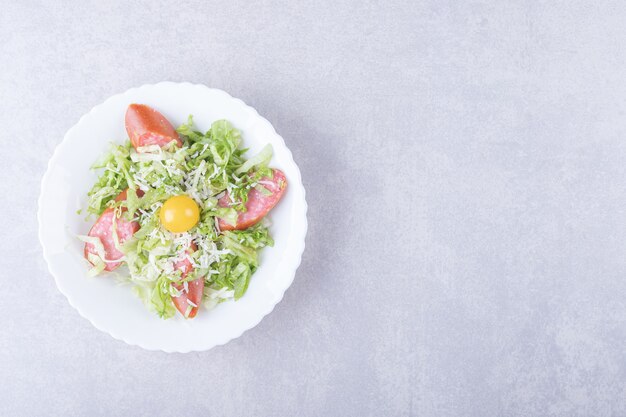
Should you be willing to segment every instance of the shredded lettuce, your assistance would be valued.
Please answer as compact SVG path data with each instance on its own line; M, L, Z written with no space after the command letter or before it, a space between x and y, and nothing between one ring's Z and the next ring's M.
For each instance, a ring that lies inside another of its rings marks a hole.
M124 258L116 259L107 259L105 254L105 250L101 240L97 237L88 236L84 235L78 235L77 238L82 241L93 245L96 252L95 256L103 262L119 262L125 259ZM93 261L96 262L98 261Z
M255 167L267 167L272 156L273 152L272 146L268 143L258 154L253 157L249 159L239 168L234 172L237 174L245 173L249 171Z
M103 261L101 257L92 253L88 252L87 254L87 258L89 262L93 264L93 267L88 271L88 275L89 277L93 277L97 275L102 272L105 268L107 264Z
M91 167L99 171L99 177L88 194L87 214L100 215L107 208L115 208L117 216L139 224L139 230L125 242L120 242L116 229L113 234L114 244L125 256L121 259L128 268L133 291L147 307L164 319L172 317L176 311L171 298L180 294L176 287L201 277L205 282L202 304L206 308L211 308L223 301L239 299L245 294L252 276L258 267L258 252L262 247L274 245L265 222L241 231L220 231L216 221L218 217L232 224L236 223L239 212L244 211L248 193L253 188L264 194L270 192L258 182L263 178L272 176L272 171L268 166L272 156L272 147L268 144L256 155L246 160L245 155L246 150L241 148L241 133L227 120L218 120L204 133L197 130L190 115L188 121L177 129L184 144L180 148L173 142L164 147L148 146L135 151L128 140L122 145L112 144L109 152ZM188 232L174 234L160 226L159 209L168 198L185 193L197 202L201 210L199 223ZM97 255L93 255L91 274L95 275L103 271L107 261L101 239L81 235L80 240L94 244ZM175 266L184 259L191 263L193 270L185 275ZM233 203L227 207L218 207L218 199L227 194ZM114 199L126 189L126 199L118 202Z
M158 278L150 295L150 302L154 310L160 317L165 319L173 317L175 313L175 309L171 301L171 289L173 288L171 285L171 280L167 276L163 275Z

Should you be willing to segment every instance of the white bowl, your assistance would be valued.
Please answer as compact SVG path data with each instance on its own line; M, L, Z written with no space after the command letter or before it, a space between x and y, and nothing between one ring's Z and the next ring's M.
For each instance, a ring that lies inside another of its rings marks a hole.
M275 131L271 124L248 105L220 90L187 83L162 82L154 85L145 85L111 97L85 115L67 133L54 152L42 181L38 212L39 236L46 261L59 289L77 311L97 328L127 343L148 349L175 352L201 351L226 343L258 324L263 317L271 312L293 280L302 255L307 227L305 194L299 170L283 140ZM176 126L186 121L189 114L193 114L195 123L199 130L206 131L214 120L226 118L242 131L243 145L250 148L250 156L270 142L275 153L270 165L284 171L288 181L288 188L281 201L270 214L272 225L270 230L276 244L261 251L259 268L253 276L246 294L239 301L222 303L212 310L201 310L193 320L185 320L179 315L169 320L163 320L148 310L132 293L129 287L117 284L113 278L102 277L90 278L86 275L88 266L83 258L83 244L74 236L87 233L92 223L77 213L78 208L85 207L86 195L97 175L89 169L92 163L107 150L110 142L121 142L127 138L123 118L130 103L145 103L157 109Z

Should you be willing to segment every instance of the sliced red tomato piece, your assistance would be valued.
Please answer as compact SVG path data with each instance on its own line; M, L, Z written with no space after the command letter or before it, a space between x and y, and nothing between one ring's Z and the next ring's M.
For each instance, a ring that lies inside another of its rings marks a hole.
M179 312L186 318L194 318L198 311L202 299L204 286L204 277L200 277L187 283L187 289L184 284L171 284L178 290L182 292L180 296L176 297L172 297L172 301ZM181 271L181 275L184 279L194 268L190 260L186 258L175 263L174 268ZM188 251L191 255L197 249L196 245L192 243Z
M161 113L147 105L141 104L131 104L128 108L125 117L125 124L128 135L132 144L135 149L146 146L153 145L164 146L168 144L173 140L177 141L177 146L182 146L182 141L172 125Z
M270 194L266 195L254 188L249 191L247 201L245 205L246 211L239 213L236 224L231 224L222 218L217 219L220 230L243 230L257 223L278 203L285 191L287 185L287 181L283 172L277 169L273 169L273 178L265 177L258 181L259 185L264 187ZM221 207L228 207L232 202L228 193L227 193L219 199L218 204Z

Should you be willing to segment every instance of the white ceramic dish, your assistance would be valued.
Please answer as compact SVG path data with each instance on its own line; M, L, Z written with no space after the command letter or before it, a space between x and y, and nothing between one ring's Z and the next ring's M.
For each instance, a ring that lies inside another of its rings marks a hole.
M302 255L307 227L305 194L299 170L283 140L275 131L270 123L249 106L220 90L187 83L165 82L131 89L108 99L85 115L67 133L54 152L42 181L38 212L39 236L46 261L59 289L76 309L97 328L127 343L148 349L175 352L201 351L228 342L254 326L275 307L292 281ZM281 201L270 214L272 235L276 246L262 249L259 268L253 276L247 294L236 302L222 303L211 311L201 310L194 320L185 320L179 315L169 320L162 320L146 309L127 287L105 277L87 278L88 267L82 255L83 244L74 237L78 234L86 234L91 226L76 210L85 206L87 192L97 177L88 167L107 150L110 142L120 142L126 139L124 115L129 103L143 103L152 106L161 112L176 126L184 122L193 113L196 126L203 131L208 129L213 121L222 118L230 120L242 133L244 146L249 147L251 156L268 142L272 144L275 153L270 165L284 171L288 180L288 189Z

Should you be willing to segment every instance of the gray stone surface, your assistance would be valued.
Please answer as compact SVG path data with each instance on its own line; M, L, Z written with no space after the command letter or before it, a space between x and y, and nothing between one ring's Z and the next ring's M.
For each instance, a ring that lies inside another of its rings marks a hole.
M0 16L0 168L4 226L0 241L1 306L0 323L0 416L265 416L592 416L626 416L626 140L626 6L620 1L517 2L436 0L424 2L236 2L4 1ZM47 160L65 132L92 106L127 88L163 80L190 81L224 89L259 109L285 138L302 170L310 209L307 248L294 284L272 314L238 340L204 353L164 354L128 346L95 329L69 306L47 271L37 239L36 200Z

